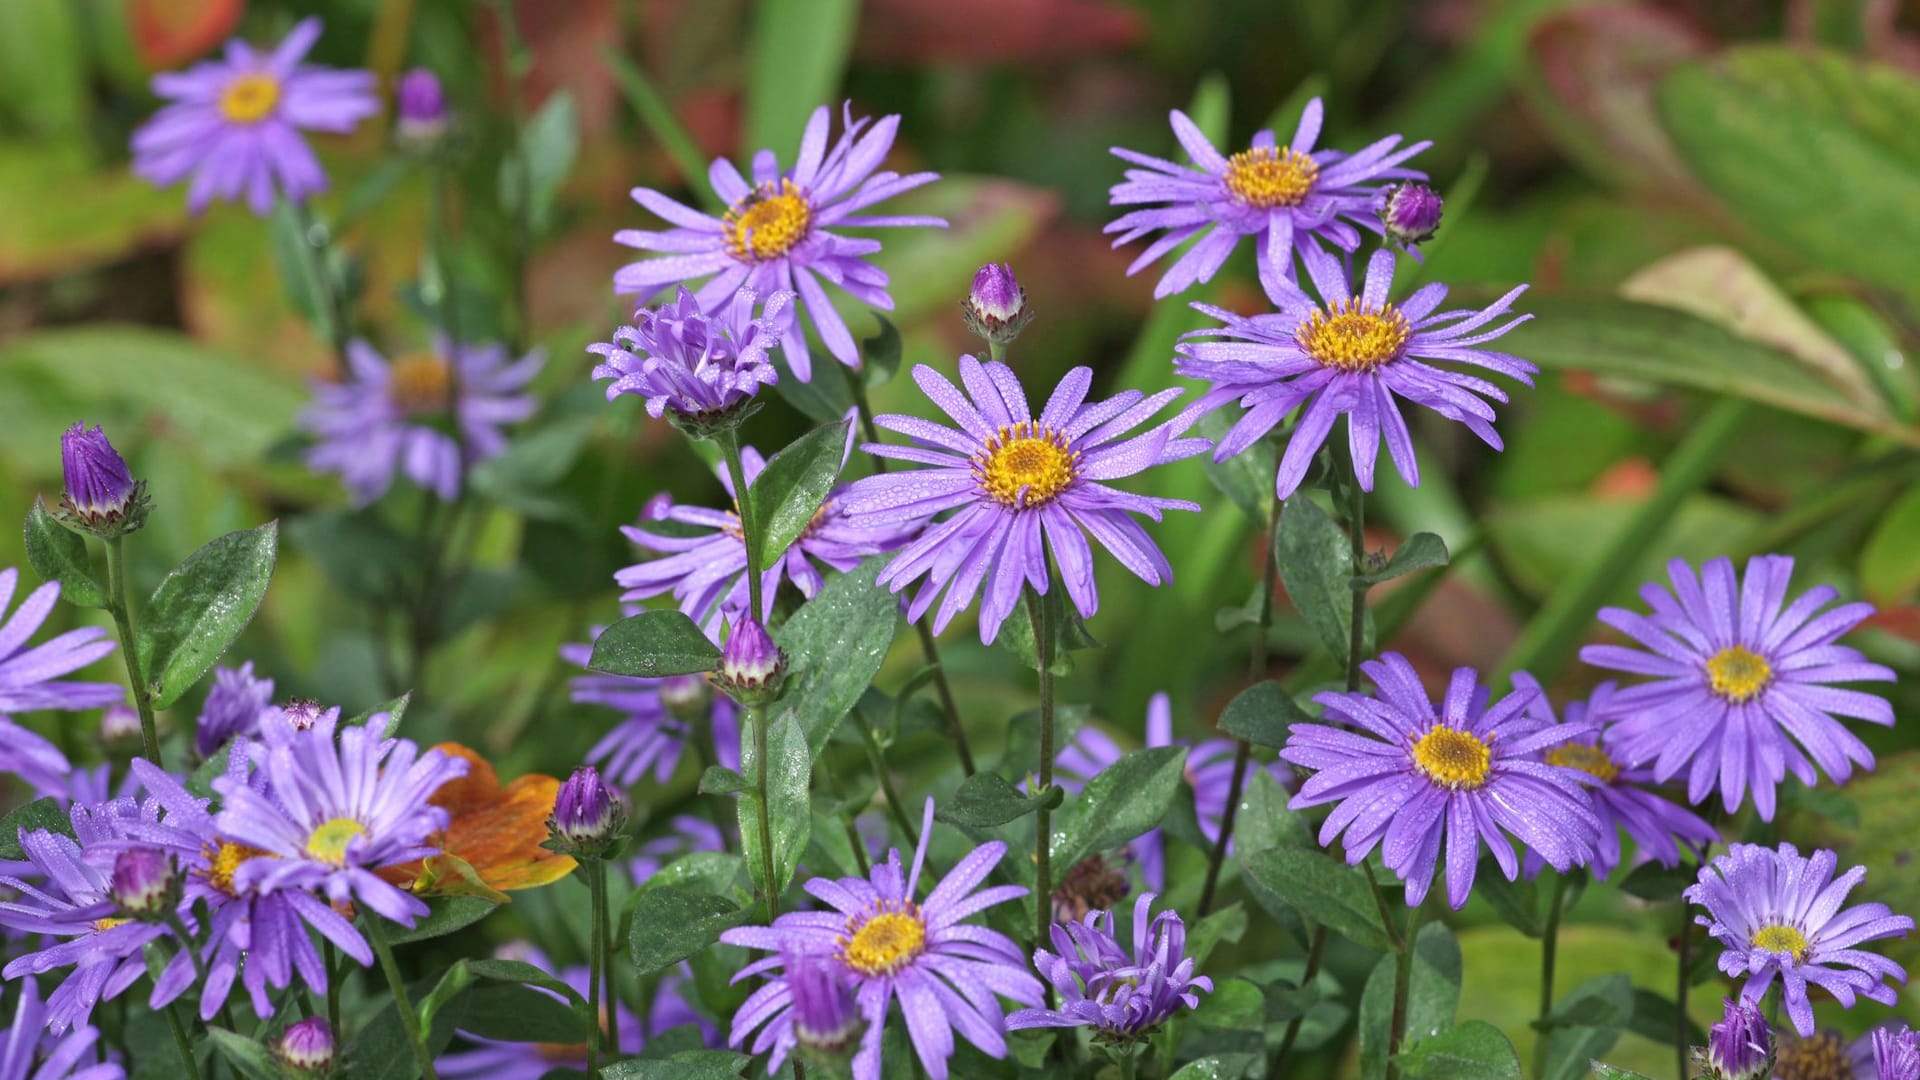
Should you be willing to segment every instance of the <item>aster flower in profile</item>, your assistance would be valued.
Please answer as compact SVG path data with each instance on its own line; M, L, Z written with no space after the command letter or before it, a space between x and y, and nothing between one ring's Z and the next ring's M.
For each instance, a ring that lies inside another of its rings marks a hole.
M668 285L705 280L694 295L708 314L721 312L743 286L764 297L785 289L797 293L797 306L836 360L855 369L862 363L858 346L820 283L823 278L868 307L892 310L887 274L866 260L882 248L877 240L848 238L833 230L845 227L946 227L938 217L864 214L874 205L939 178L932 171L905 175L879 169L896 137L899 116L887 116L868 128L868 118L855 120L848 105L839 138L829 145L831 111L823 105L812 113L792 169L782 171L772 150L761 150L752 161L752 184L726 159L715 159L708 173L714 191L729 207L719 218L699 211L649 188L634 188L633 200L671 226L664 231L624 230L614 235L616 243L661 255L629 264L616 272L613 287L617 294L638 294L642 303ZM805 332L797 319L782 329L783 351L798 380L810 380L811 362Z
M749 601L746 546L737 509L722 510L675 504L663 494L648 502L637 525L621 527L624 535L638 547L661 556L617 571L614 580L625 589L621 600L631 603L671 592L681 609L717 641L723 620L745 616ZM912 524L854 519L843 513L851 489L846 484L834 489L793 544L762 573L762 623L771 619L781 582L788 579L809 599L824 585L823 569L847 572L871 555L896 549L911 535ZM754 447L742 447L742 464L749 489L756 483L767 462ZM733 508L740 500L728 470L722 465L715 470Z
M1149 918L1155 894L1145 893L1134 904L1132 955L1117 942L1112 911L1090 912L1082 922L1052 925L1050 932L1055 951L1036 950L1032 960L1062 1002L1058 1008L1019 1009L1007 1017L1008 1029L1043 1027L1093 1027L1105 1038L1126 1042L1145 1036L1184 1008L1198 1007L1200 992L1212 992L1211 979L1194 974L1194 960L1184 954L1186 929L1178 913L1170 908Z
M998 997L1037 1007L1044 1001L1040 983L1027 971L1024 956L1012 940L997 931L961 921L987 908L1028 894L1024 885L978 888L1005 854L1005 844L994 840L973 849L918 903L918 881L933 826L933 799L926 800L919 846L905 875L899 850L873 866L867 878L810 879L804 889L834 910L784 913L768 927L738 927L721 933L723 943L774 952L740 970L734 981L761 975L771 976L735 1012L729 1045L740 1046L751 1037L753 1054L769 1053L769 1074L775 1072L796 1044L796 1000L789 960L795 956L831 960L845 969L866 1027L853 1062L854 1080L881 1080L881 1038L892 1003L898 997L915 1053L932 1080L946 1080L956 1032L991 1058L1005 1057L1004 1019Z
M44 1034L49 1026L49 1010L34 979L28 978L17 981L17 996L6 1028L0 1028L0 1080L125 1080L124 1068L116 1062L104 1061L97 1047L101 1034L91 1026L80 1026L58 1034Z
M1704 1080L1764 1080L1773 1075L1775 1060L1775 1038L1764 1014L1755 1000L1744 998L1724 1000L1724 1017L1710 1028L1707 1047L1695 1047L1691 1059Z
M255 677L252 661L246 661L238 668L217 667L214 674L214 684L208 693L196 722L195 733L195 749L202 759L209 758L236 736L258 736L261 715L271 706L274 687L273 679Z
M1635 646L1604 644L1583 647L1580 659L1595 666L1652 677L1618 692L1611 707L1622 719L1607 730L1608 748L1627 762L1650 765L1661 782L1686 771L1689 802L1700 803L1717 785L1727 812L1737 811L1749 790L1762 820L1773 820L1777 785L1790 770L1809 787L1817 781L1816 765L1844 785L1856 764L1872 769L1875 756L1837 717L1891 726L1895 719L1890 703L1876 695L1832 684L1896 679L1892 671L1837 640L1872 614L1872 606L1860 601L1822 610L1839 595L1831 586L1818 586L1785 603L1793 566L1791 556L1765 555L1749 560L1743 580L1737 580L1730 558L1708 561L1697 574L1683 559L1668 563L1672 592L1651 582L1640 589L1651 615L1610 607L1599 611L1600 620L1631 638Z
M1192 409L1206 410L1234 400L1246 411L1214 449L1216 462L1239 455L1299 407L1302 412L1277 469L1276 496L1286 498L1296 490L1339 416L1347 416L1349 448L1360 487L1371 492L1382 437L1396 469L1410 486L1419 486L1419 470L1412 439L1396 398L1425 407L1461 424L1492 448L1503 448L1488 401L1505 402L1508 395L1489 380L1433 362L1479 367L1529 385L1537 367L1526 360L1479 347L1532 317L1520 314L1487 330L1527 287L1517 286L1485 309L1436 311L1448 293L1444 284L1428 284L1397 304L1388 299L1397 261L1391 250L1374 251L1357 291L1337 258L1316 250L1302 253L1302 262L1320 299L1316 302L1293 281L1263 272L1262 284L1278 311L1248 318L1208 305L1194 305L1226 325L1186 335L1174 361L1177 373L1212 384Z
M1803 857L1794 845L1782 842L1777 849L1737 843L1700 870L1698 882L1684 891L1685 899L1707 910L1694 920L1725 948L1718 960L1719 970L1730 977L1746 977L1739 993L1759 1001L1778 977L1789 1016L1798 1035L1809 1038L1816 1030L1807 986L1819 986L1850 1009L1858 997L1892 1005L1897 992L1882 980L1906 981L1905 968L1860 947L1868 942L1907 935L1915 921L1875 901L1843 908L1848 894L1866 876L1866 868L1857 866L1836 878L1837 856L1827 849Z
M197 214L214 200L244 201L255 215L266 215L279 197L299 203L327 189L327 178L301 132L344 134L382 110L374 75L369 71L331 69L303 61L321 34L321 20L308 17L269 53L238 40L228 41L223 59L204 61L183 72L157 74L152 81L153 92L169 102L132 136L133 172L160 187L189 179L188 206Z
M1898 1029L1882 1027L1871 1033L1874 1066L1879 1080L1920 1080L1920 1035L1902 1025Z
M1164 509L1200 510L1194 502L1134 494L1105 483L1205 451L1207 439L1181 438L1175 424L1166 423L1127 437L1181 393L1174 389L1151 395L1132 389L1100 402L1087 402L1093 370L1076 366L1060 381L1037 418L1030 412L1024 386L1006 364L961 356L959 364L965 395L932 367L916 365L913 380L959 429L905 415L876 416L877 426L909 436L912 445L866 444L865 451L931 468L873 475L851 484L841 507L851 522L916 528L947 511L951 516L928 526L888 564L877 580L897 592L923 580L908 606L908 619L917 620L945 593L932 625L937 633L983 592L979 622L981 641L991 643L1028 586L1043 594L1049 589L1048 553L1057 564L1062 582L1081 617L1092 617L1099 606L1089 534L1138 578L1156 586L1172 580L1172 568L1134 515L1159 520Z
M1802 1038L1789 1031L1777 1033L1773 1080L1822 1080L1830 1077L1839 1080L1875 1080L1874 1041L1881 1028L1876 1028L1850 1040L1841 1032L1830 1029L1817 1030L1811 1037ZM1920 1073L1909 1079L1920 1080Z
M1428 893L1444 843L1448 901L1457 910L1467 903L1483 843L1509 881L1515 880L1521 867L1507 833L1561 872L1591 859L1601 824L1591 808L1580 771L1535 761L1535 754L1582 734L1574 724L1547 724L1528 715L1537 692L1523 688L1494 704L1472 668L1456 669L1438 706L1431 702L1410 662L1390 651L1361 667L1377 688L1377 697L1355 692L1323 692L1314 699L1325 707L1322 724L1294 723L1280 758L1315 772L1288 805L1293 809L1337 802L1319 832L1323 847L1344 834L1348 863L1357 864L1380 845L1385 865L1405 881L1406 903L1417 907Z
M1126 180L1110 189L1112 206L1137 206L1105 227L1118 247L1155 233L1162 233L1128 268L1131 276L1190 239L1200 239L1165 272L1156 287L1155 298L1164 298L1211 279L1246 236L1252 236L1263 276L1292 277L1292 254L1322 253L1324 244L1347 253L1359 247L1362 231L1383 232L1375 210L1386 182L1426 177L1402 165L1432 144L1423 141L1403 146L1399 135L1385 137L1352 154L1330 149L1315 150L1323 120L1323 104L1317 97L1307 104L1291 141L1280 147L1271 129L1257 132L1250 147L1229 157L1222 155L1187 115L1175 109L1170 115L1174 133L1193 163L1189 166L1115 146L1111 153L1140 168L1126 170Z
M714 694L703 677L692 675L653 678L613 675L590 671L570 679L570 701L614 709L624 715L588 752L585 760L602 768L614 785L631 788L650 772L656 783L665 783L676 768L690 740L704 737L698 728L710 724L719 765L737 769L739 762L739 730L736 706L723 695ZM576 643L562 646L561 657L585 670L591 656L592 644ZM594 628L595 638L605 628Z
M524 420L535 412L536 400L525 391L545 360L537 349L513 363L500 344L464 344L450 350L445 340L437 339L431 349L389 361L362 339L347 344L347 381L316 384L314 401L299 417L300 426L318 440L305 459L311 469L339 474L357 505L367 505L384 494L400 474L449 502L457 496L467 467L502 453L507 443L500 427Z
M1617 686L1610 681L1597 686L1588 700L1567 703L1564 712L1566 723L1582 733L1537 755L1546 764L1575 769L1587 775L1594 811L1602 823L1589 867L1596 879L1605 880L1622 859L1620 834L1623 830L1637 845L1642 855L1670 868L1679 866L1683 846L1696 853L1719 836L1710 823L1659 793L1652 770L1623 768L1606 747L1597 720L1608 715ZM1534 713L1543 723L1557 724L1549 700L1531 675L1517 671L1513 677L1516 686L1538 693ZM1531 850L1525 859L1528 876L1538 875L1545 862Z
M611 342L590 345L587 351L603 358L591 374L595 380L612 380L605 393L610 401L625 393L643 396L649 416L667 416L695 437L707 437L744 420L754 412L753 400L761 387L777 382L777 373L768 356L793 319L788 308L794 294L781 290L769 296L759 316L754 315L759 295L744 286L713 316L706 315L690 290L681 285L676 298L653 308L638 308L633 325L617 328Z
M59 582L47 582L30 592L9 615L0 619L0 714L49 710L80 711L123 703L126 691L117 684L68 681L59 678L79 670L113 652L115 645L104 628L86 627L64 632L36 646L28 647L28 640L45 622L62 591ZM4 614L14 597L19 581L19 570L10 567L0 571L0 614ZM0 743L0 760L16 745L11 738Z

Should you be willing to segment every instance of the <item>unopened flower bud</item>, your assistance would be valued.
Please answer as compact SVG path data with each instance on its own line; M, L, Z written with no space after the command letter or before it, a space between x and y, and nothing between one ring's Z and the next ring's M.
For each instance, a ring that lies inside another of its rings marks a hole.
M786 671L786 657L757 620L747 618L732 628L725 641L719 667L711 674L715 684L745 706L766 705L778 699Z
M624 799L605 783L598 770L591 766L581 766L560 786L548 825L550 833L549 845L554 849L582 858L601 858L620 839L627 817Z
M121 748L139 744L143 737L139 716L135 709L125 704L115 704L107 707L102 714L99 733L102 744L110 748Z
M1379 209L1380 219L1389 241L1408 248L1432 239L1440 224L1444 203L1439 194L1425 184L1405 180L1388 191Z
M115 450L99 425L90 430L78 423L63 434L61 445L65 489L62 502L62 517L69 525L109 540L140 528L149 509L144 483L133 480L125 459Z
M163 921L177 906L180 896L180 877L176 860L170 855L152 848L135 848L120 852L115 858L110 876L111 896L122 914L129 918L151 921Z
M793 1032L800 1045L827 1056L843 1052L854 1043L863 1026L847 977L837 961L827 957L809 954L793 954L786 959L785 972L792 999Z
M315 1016L288 1026L279 1038L274 1048L275 1057L292 1072L301 1077L317 1077L326 1075L333 1066L336 1050L334 1037L325 1017Z
M1775 1060L1775 1041L1770 1027L1760 1008L1749 998L1726 999L1724 1018L1711 1027L1705 1054L1695 1053L1695 1062L1704 1065L1704 1075L1711 1080L1765 1080L1772 1076Z
M1004 345L1012 342L1033 318L1033 310L1027 305L1024 291L1007 263L983 265L976 274L968 297L961 302L963 317L971 331L991 344Z

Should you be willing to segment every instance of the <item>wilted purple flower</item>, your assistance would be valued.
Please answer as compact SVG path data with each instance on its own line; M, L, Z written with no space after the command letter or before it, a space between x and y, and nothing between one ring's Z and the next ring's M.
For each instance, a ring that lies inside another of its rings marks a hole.
M1824 1077L1834 1077L1843 1080L1876 1080L1874 1048L1875 1029L1850 1040L1840 1032L1822 1028L1809 1038L1801 1038L1789 1031L1776 1032L1776 1047L1773 1080L1820 1080ZM1919 1075L1909 1080L1920 1080Z
M689 687L701 690L708 701L704 722L711 725L719 765L738 769L739 733L737 709L729 698L705 690L705 679L699 676L675 676L664 678L629 677L589 671L570 680L570 699L577 703L603 706L623 713L625 718L613 726L587 754L585 760L601 767L614 785L630 788L651 770L655 782L664 783L673 773L688 742L700 735L695 729L698 716L691 722L671 701ZM563 645L560 656L584 670L591 656L591 644ZM603 628L593 628L595 638Z
M1012 342L1035 315L1027 303L1025 294L1008 263L983 265L976 273L968 296L961 303L964 320L971 332L992 344L1002 345Z
M1765 1016L1753 999L1724 999L1724 1017L1710 1028L1707 1047L1694 1049L1695 1067L1704 1066L1703 1076L1708 1080L1763 1080L1772 1075L1774 1063L1774 1036Z
M336 1050L333 1032L323 1016L313 1016L288 1026L273 1047L274 1056L284 1065L298 1073L325 1075L332 1066Z
M746 545L737 512L674 504L664 494L648 502L639 524L621 529L635 545L664 556L616 571L615 581L626 590L621 599L632 602L671 592L680 609L716 639L724 618L739 618L749 605ZM833 490L796 541L762 573L763 622L771 619L781 581L789 578L805 597L812 598L825 581L819 565L844 573L869 556L897 548L912 534L912 524L849 520L842 511L851 489L844 485ZM749 488L757 482L766 462L754 447L742 448L742 464ZM733 506L739 498L726 468L715 470ZM646 527L656 521L709 530L697 533L670 525L660 532Z
M60 516L70 524L104 538L116 537L140 528L149 510L145 482L133 480L128 465L97 424L90 432L78 422L64 433L61 441L64 487Z
M1397 263L1393 252L1383 249L1372 254L1360 291L1354 291L1338 259L1316 250L1302 253L1302 261L1321 300L1314 301L1292 280L1264 274L1261 281L1278 312L1248 318L1207 305L1194 305L1227 325L1189 334L1178 348L1174 369L1181 375L1211 382L1208 392L1189 411L1204 411L1234 400L1246 411L1214 449L1217 462L1245 451L1297 408L1304 407L1278 467L1275 493L1285 499L1297 488L1339 416L1347 415L1349 446L1360 487L1371 492L1382 436L1396 469L1412 487L1420 476L1413 443L1396 397L1423 406L1462 424L1495 450L1503 445L1493 426L1494 410L1482 398L1505 403L1507 394L1488 380L1427 362L1438 361L1481 367L1529 385L1537 367L1523 359L1477 347L1532 317L1522 314L1489 330L1474 333L1505 313L1526 286L1518 286L1483 310L1435 311L1448 293L1442 284L1425 285L1399 304L1387 299Z
M1377 687L1377 697L1355 692L1323 692L1314 699L1325 707L1324 724L1293 724L1281 758L1315 772L1288 805L1293 809L1338 802L1320 830L1319 843L1329 845L1344 831L1347 860L1356 865L1380 844L1385 865L1405 881L1406 903L1417 907L1427 895L1445 839L1448 900L1456 910L1466 905L1483 842L1509 881L1516 879L1521 865L1503 829L1562 872L1591 858L1600 824L1589 804L1579 771L1536 762L1532 756L1582 733L1572 724L1551 725L1527 715L1536 693L1522 688L1490 707L1490 693L1471 668L1456 669L1439 707L1431 702L1410 662L1390 651L1361 667Z
M216 667L214 684L208 693L196 722L195 747L201 758L209 758L235 736L256 736L259 732L260 717L271 705L275 682L269 678L258 678L254 675L252 661L247 661L237 668Z
M548 824L555 845L569 854L585 858L598 858L621 837L627 818L626 804L620 795L609 787L596 769L589 765L578 767L559 787Z
M634 325L617 328L610 343L595 343L586 350L604 358L591 372L595 380L612 379L606 391L609 401L624 393L644 396L648 413L657 419L670 412L697 437L744 419L749 412L745 407L762 386L777 383L777 373L768 356L793 318L787 310L794 294L781 290L769 296L759 318L753 313L759 297L751 288L741 288L714 317L704 314L693 293L681 285L674 300L636 311Z
M985 588L979 621L981 641L991 643L1028 585L1041 594L1049 588L1048 552L1078 613L1090 618L1099 606L1088 533L1136 576L1154 586L1172 580L1171 566L1133 515L1159 520L1164 509L1200 510L1197 503L1128 493L1105 483L1205 451L1207 439L1183 438L1171 422L1123 439L1181 393L1174 389L1149 396L1132 389L1101 402L1086 403L1092 369L1076 366L1060 381L1037 420L1030 414L1025 389L1008 365L961 356L959 365L966 395L930 366L916 365L912 378L961 430L909 416L881 415L875 424L911 437L912 445L866 444L867 452L933 467L864 477L849 487L842 506L849 520L880 525L919 525L950 509L958 512L922 532L891 561L877 580L897 592L924 578L907 611L917 621L943 591L947 594L933 622L938 633Z
M43 1003L36 980L28 978L18 981L18 996L10 1025L0 1029L0 1080L124 1080L124 1069L116 1062L101 1062L96 1047L101 1034L93 1027L81 1026L61 1035L42 1035L49 1026L47 1006Z
M1698 574L1682 559L1668 563L1672 592L1649 582L1640 592L1653 614L1604 607L1598 617L1641 646L1588 645L1579 654L1585 663L1653 678L1619 691L1609 709L1623 718L1607 731L1608 748L1628 763L1650 764L1660 782L1687 770L1689 802L1700 803L1718 786L1727 812L1737 811L1750 787L1761 819L1773 820L1777 785L1790 770L1809 786L1817 782L1816 764L1842 785L1850 778L1854 763L1872 769L1873 752L1834 717L1849 717L1883 725L1894 723L1893 707L1878 695L1835 687L1832 683L1895 680L1895 673L1836 640L1873 613L1869 603L1847 603L1820 613L1839 593L1822 584L1783 607L1794 563L1791 556L1767 555L1749 560L1743 582L1737 581L1730 558L1708 561Z
M1093 1026L1105 1035L1125 1039L1140 1037L1171 1018L1183 1006L1191 1010L1199 1005L1198 991L1212 992L1211 979L1194 975L1194 960L1184 955L1186 929L1178 913L1170 908L1149 919L1154 893L1145 893L1136 900L1133 921L1133 952L1131 957L1115 938L1115 920L1111 911L1090 912L1083 922L1051 925L1050 932L1056 953L1037 948L1032 961L1062 1001L1058 1009L1034 1008L1018 1010L1006 1017L1008 1029Z
M1025 886L1005 885L976 890L1005 854L1005 844L994 840L971 850L919 904L913 900L933 825L934 800L928 798L911 871L903 877L900 851L872 867L868 878L810 879L804 889L836 910L779 915L771 927L739 927L722 932L721 942L776 953L742 968L734 980L774 973L735 1013L729 1045L740 1046L752 1035L752 1053L769 1053L769 1074L775 1073L796 1044L794 989L787 961L797 955L839 962L851 979L866 1030L853 1063L854 1080L881 1080L881 1037L892 1002L898 996L916 1054L932 1080L946 1080L955 1031L991 1058L1005 1057L1004 1020L996 994L1034 1007L1043 1003L1042 986L1027 970L1021 950L1004 933L960 921L993 905L1028 894Z
M300 133L306 131L344 134L382 109L373 73L359 70L336 70L302 62L322 32L320 19L308 17L268 54L236 39L227 43L224 59L200 62L185 72L156 74L151 82L154 93L170 102L132 136L133 172L160 187L191 177L188 207L197 214L216 197L230 202L244 198L254 214L264 216L273 206L277 192L296 203L327 189L327 178Z
M298 421L318 442L306 455L307 465L319 472L338 472L357 505L369 504L387 491L399 473L449 502L458 495L465 467L500 454L507 444L500 426L526 419L536 410L535 398L523 392L545 361L537 349L511 364L503 345L462 344L450 354L445 341L437 339L431 351L411 354L389 362L365 341L356 340L347 344L348 381L315 384L315 399Z
M713 684L746 706L764 705L777 700L786 671L786 656L758 621L748 616L732 626L726 636L719 665L712 673Z
M1130 211L1106 226L1116 248L1155 232L1164 232L1128 268L1131 276L1196 235L1201 238L1163 275L1154 293L1160 299L1212 278L1246 235L1253 235L1263 277L1291 278L1293 250L1305 255L1322 253L1322 242L1348 253L1358 248L1362 228L1381 233L1375 209L1384 180L1423 179L1426 174L1399 166L1431 144L1423 141L1400 148L1400 135L1388 136L1351 155L1335 150L1313 150L1322 125L1323 105L1317 97L1307 104L1291 143L1279 147L1271 130L1257 132L1249 149L1225 158L1190 119L1177 109L1170 114L1174 133L1194 164L1190 167L1115 146L1113 154L1143 168L1126 170L1127 179L1110 190L1113 206L1149 204L1149 208Z
M1920 1080L1920 1035L1902 1025L1898 1030L1883 1027L1876 1029L1872 1034L1873 1061L1878 1080Z
M623 266L613 277L616 294L639 294L642 302L670 284L708 279L695 296L708 313L719 312L743 285L763 297L781 289L797 291L798 303L834 358L854 369L862 363L858 346L819 281L823 277L869 307L892 310L887 275L864 258L881 250L879 241L847 238L829 230L835 227L947 226L943 219L921 216L872 216L858 212L938 178L930 171L905 176L878 170L894 141L900 117L886 116L863 135L868 119L855 120L848 105L840 138L829 148L830 109L822 105L810 116L793 169L783 173L772 150L761 150L753 160L751 187L730 162L716 158L708 172L712 188L730 207L720 218L695 210L649 188L634 188L634 201L671 224L663 233L628 229L615 234L616 243L664 255ZM783 349L795 375L802 382L810 380L811 362L804 332L797 320L784 328Z
M1875 901L1841 910L1847 895L1867 874L1859 865L1834 879L1837 857L1831 850L1818 850L1810 857L1801 856L1793 844L1781 843L1777 850L1750 844L1734 844L1700 871L1698 882L1684 891L1686 899L1707 909L1694 919L1724 946L1718 968L1729 977L1747 976L1740 995L1761 1000L1778 975L1789 1015L1799 1036L1808 1037L1816 1030L1806 987L1810 983L1824 988L1849 1009L1857 996L1892 1005L1897 992L1882 979L1907 980L1902 966L1858 947L1867 942L1907 934L1915 922Z
M441 82L434 72L425 68L413 68L401 76L396 90L397 134L401 140L411 143L431 142L445 131L448 119L446 102Z
M1610 681L1597 686L1588 701L1569 702L1563 711L1568 725L1583 733L1542 751L1538 757L1547 764L1579 770L1587 775L1593 808L1601 824L1590 868L1597 879L1604 880L1621 861L1620 831L1624 829L1645 856L1669 868L1680 865L1682 843L1696 853L1719 835L1710 823L1659 793L1652 770L1623 768L1608 751L1598 722L1608 715L1617 686ZM1533 714L1547 724L1557 723L1549 699L1528 673L1516 672L1513 677L1516 687L1538 693ZM1530 849L1524 862L1528 876L1537 875L1545 862Z
M1444 206L1441 196L1423 183L1404 181L1387 190L1379 206L1380 222L1388 241L1409 251L1431 239L1439 227Z

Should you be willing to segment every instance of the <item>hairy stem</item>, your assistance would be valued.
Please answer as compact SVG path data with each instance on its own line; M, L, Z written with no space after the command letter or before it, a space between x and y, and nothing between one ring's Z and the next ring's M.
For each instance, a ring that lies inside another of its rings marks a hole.
M1397 1080L1399 1073L1395 1058L1401 1050L1405 1033L1413 958L1421 910L1418 905L1409 910L1407 927L1396 958L1394 988L1386 1076L1387 1080Z
M779 914L779 900L771 834L767 772L768 741L767 730L768 718L764 706L753 706L747 710L749 722L752 726L756 757L754 782L757 801L757 822L761 852L761 867L764 878L769 922Z
M130 606L124 547L124 535L106 541L109 599L133 698L140 718L143 743L143 756L157 767L163 768L158 740L157 727L149 684L142 671L137 651L134 617Z
M176 1047L182 1060L186 1075L194 1080L199 1080L201 1074L194 1056L185 1025L181 1019L179 1007L175 1004L163 1010L167 1018Z
M386 932L378 915L370 915L364 921L369 939L394 997L396 1009L424 1080L439 1080L432 1054L422 1030L419 1013L412 1000L386 937Z
M587 1046L587 1075L596 1076L601 1050L603 1026L601 1020L603 1013L602 989L606 947L604 921L603 863L597 857L586 861L584 867L591 905L588 991L589 1027Z

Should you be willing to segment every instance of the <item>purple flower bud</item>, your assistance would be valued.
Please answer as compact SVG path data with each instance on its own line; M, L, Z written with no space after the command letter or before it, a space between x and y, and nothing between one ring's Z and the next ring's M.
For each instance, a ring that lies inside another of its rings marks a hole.
M163 920L178 903L180 884L177 863L171 855L149 848L134 848L122 851L115 857L110 877L111 896L122 914L129 918L156 921Z
M237 669L216 668L214 685L208 694L196 723L195 748L202 759L210 757L235 736L258 734L261 714L270 706L274 688L274 680L256 678L250 660Z
M1764 1080L1771 1075L1774 1063L1774 1037L1762 1011L1751 999L1743 997L1737 1001L1726 998L1724 1018L1710 1029L1705 1057L1707 1074L1712 1080Z
M1426 242L1432 238L1440 224L1444 203L1439 194L1425 184L1404 180L1388 191L1380 209L1380 219L1389 241L1408 247Z
M139 743L142 739L142 731L138 713L133 707L123 704L116 704L106 707L101 717L100 736L102 743L110 747L118 747Z
M621 796L606 784L596 768L582 765L560 786L548 824L551 835L550 843L557 849L578 857L599 858L619 839L626 820L626 806Z
M961 302L963 317L971 331L991 344L1004 345L1014 340L1034 316L1027 304L1024 292L1008 264L986 264L977 271L968 297Z
M1879 1080L1920 1080L1920 1034L1903 1026L1899 1028L1878 1028L1872 1032L1872 1047Z
M408 142L430 142L444 132L447 122L446 102L439 79L431 70L416 68L405 73L399 81L396 94L398 118L397 133L401 140Z
M326 1074L332 1067L336 1051L333 1033L324 1017L314 1016L288 1026L282 1034L274 1048L275 1056L285 1065L296 1072L317 1076Z
M758 621L749 618L732 627L726 638L719 667L713 673L713 680L721 689L744 705L764 705L778 699L786 669L786 657Z
M65 489L61 506L67 523L107 539L135 530L144 522L147 507L143 483L134 481L125 461L97 425L90 432L81 424L76 424L62 435L62 459Z
M863 1026L846 973L839 963L831 958L810 954L793 954L784 963L788 987L792 996L793 1031L800 1044L817 1051L835 1053L852 1045Z

